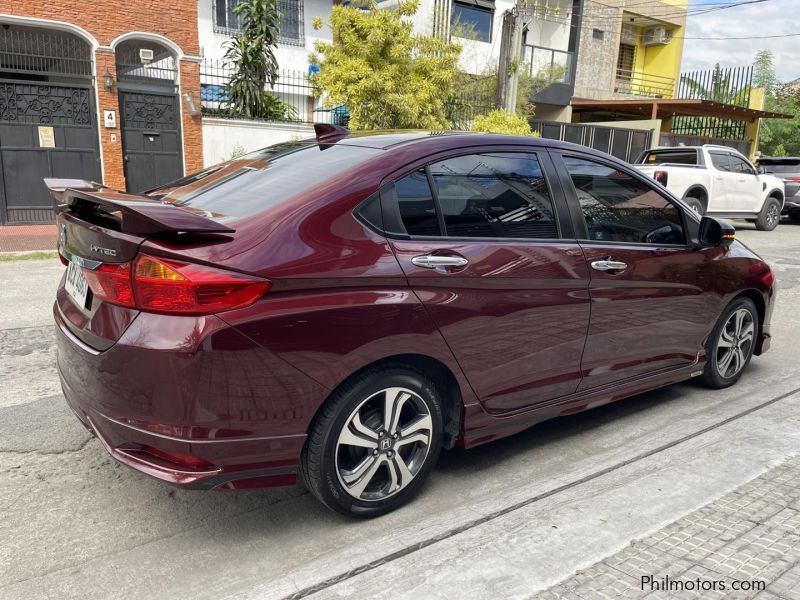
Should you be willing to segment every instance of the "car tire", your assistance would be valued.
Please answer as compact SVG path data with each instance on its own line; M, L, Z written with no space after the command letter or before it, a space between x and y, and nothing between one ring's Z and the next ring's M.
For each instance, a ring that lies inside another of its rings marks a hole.
M691 209L701 216L705 214L705 209L702 201L695 197L686 197L683 202Z
M417 494L437 462L442 446L443 420L443 402L435 384L423 373L403 365L366 370L345 383L331 396L315 418L301 456L300 474L306 486L323 504L344 515L363 518L374 517L390 512L407 503ZM386 409L398 417L386 419Z
M772 231L777 227L780 221L781 208L780 203L776 198L770 197L765 201L764 205L755 222L757 229L763 231Z
M702 377L703 383L714 389L726 388L736 383L739 379L751 360L757 339L760 325L758 312L753 301L745 297L739 297L730 303L722 313L706 342L706 363Z

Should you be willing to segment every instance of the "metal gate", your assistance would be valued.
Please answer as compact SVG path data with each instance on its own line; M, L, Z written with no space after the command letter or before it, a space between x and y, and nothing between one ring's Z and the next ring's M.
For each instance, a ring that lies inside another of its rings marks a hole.
M180 121L176 95L136 91L121 91L120 96L121 130L123 146L125 175L128 191L134 193L141 192L180 178L183 173L181 151Z
M653 134L653 130L642 130L574 123L566 123L536 120L530 120L532 130L544 138L570 142L590 147L611 154L616 157L629 162L635 161L641 152L650 148Z
M91 48L86 42L69 33L4 23L0 30L0 223L52 222L54 218L53 203L43 182L44 177L79 178L101 180L100 156L92 80Z

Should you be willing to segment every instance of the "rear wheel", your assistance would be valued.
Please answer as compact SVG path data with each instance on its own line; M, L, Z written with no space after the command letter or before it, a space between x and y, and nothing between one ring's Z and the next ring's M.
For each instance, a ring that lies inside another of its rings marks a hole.
M441 448L443 418L441 398L434 384L423 374L402 366L367 371L335 392L321 411L312 428L301 459L301 474L309 490L328 507L345 515L371 517L387 513L406 503L417 493L437 461Z
M751 360L755 346L756 336L759 329L759 318L755 305L750 299L742 297L735 300L728 306L719 319L706 344L707 361L702 378L705 384L716 389L725 388L736 383Z
M703 216L705 209L703 202L698 198L692 196L684 198L684 202L694 211L699 215Z
M779 200L773 197L771 197L766 200L761 212L755 222L757 229L763 231L770 231L775 229L779 223L781 208Z

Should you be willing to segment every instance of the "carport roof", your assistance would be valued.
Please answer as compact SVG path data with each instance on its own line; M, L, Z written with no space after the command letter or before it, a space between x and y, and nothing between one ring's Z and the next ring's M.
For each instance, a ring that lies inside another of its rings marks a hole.
M677 116L701 116L753 121L757 119L792 119L792 115L748 108L708 100L696 99L643 99L599 100L589 100L573 99L571 103L574 109L636 116L654 119L662 119Z

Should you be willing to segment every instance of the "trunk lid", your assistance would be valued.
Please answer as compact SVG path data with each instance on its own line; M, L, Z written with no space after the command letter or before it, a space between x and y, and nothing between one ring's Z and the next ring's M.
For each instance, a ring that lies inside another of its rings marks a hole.
M150 237L156 236L168 239L187 234L196 238L234 232L232 229L198 213L145 197L122 193L87 181L46 179L45 181L57 205L58 251L68 268L57 291L57 316L69 332L85 344L96 350L104 351L116 342L139 313L137 309L104 302L95 297L85 280L84 272L97 270L100 266L129 263L136 257L143 242Z

